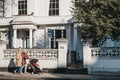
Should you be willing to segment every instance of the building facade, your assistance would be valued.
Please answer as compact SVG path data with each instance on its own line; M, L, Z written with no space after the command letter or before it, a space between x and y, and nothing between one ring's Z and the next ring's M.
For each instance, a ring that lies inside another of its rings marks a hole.
M65 38L69 39L68 52L69 50L70 56L72 51L75 51L78 58L76 59L82 59L82 43L78 34L77 30L77 26L78 24L73 22L72 16L70 11L73 4L72 5L72 0L0 0L0 36L1 40L5 40L8 47L9 48L16 48L20 47L25 48L36 48L40 49L49 48L57 48L58 46L56 39L61 38ZM81 0L76 0L74 1L78 2ZM105 47L107 44L106 42ZM112 42L111 44L113 44ZM119 45L118 43L117 45Z
M79 38L77 31L77 25L73 23L71 14L70 10L71 10L72 3L71 1L73 0L0 0L1 2L0 1L2 8L1 6L0 22L0 26L1 40L2 40L6 41L7 47L10 48L16 48L20 47L25 48L39 48L37 49L51 48L53 49L58 48L58 44L56 40L56 39L61 38L65 38L69 39L69 43L68 48L69 53L71 53L71 51L75 51L79 54L80 51L82 55L82 45ZM81 49L78 49L79 48Z
M87 46L83 45L79 34L78 36L77 26L81 24L75 23L74 24L73 19L70 11L73 4L72 5L72 0L0 0L0 41L5 41L7 46L7 48L9 48L13 49L13 54L14 52L13 48L17 49L15 48L21 47L29 50L30 49L35 50L33 49L57 49L58 48L58 44L57 39L62 38L66 38L69 40L68 43L68 53L66 49L67 55L64 56L62 55L58 58L62 58L60 60L56 59L59 56L56 56L57 52L56 50L55 51L56 54L53 54L51 50L51 54L55 59L51 61L50 62L49 57L47 62L43 59L41 62L45 68L58 67L58 65L57 61L61 61L61 65L64 62L69 62L70 63L75 61L73 60L82 60L83 58L83 67L88 69L89 74L90 73L98 71L109 71L113 70L114 72L119 71L120 73L119 64L120 60L118 59L120 53L119 54L116 52L120 52L118 49L111 48L107 50L106 49L102 51L101 50L97 49L93 50ZM103 47L120 47L119 42L113 42L112 40L108 39L103 45ZM12 58L10 53L8 49L8 53L6 50L6 54L0 55L2 57L4 56ZM37 52L43 56L42 52L43 53L46 51L37 51L38 50L32 52L33 54ZM78 4L80 0L75 0L76 4ZM68 61L65 60L67 59L63 57L67 56L68 60ZM51 65L52 62L52 65L55 61L55 66ZM8 59L7 63L5 64L9 64L9 59ZM60 51L62 52L59 54L63 53L64 55L64 51ZM49 63L51 66L45 65ZM2 67L5 67L3 63ZM63 58L65 59L64 61L63 61L62 57ZM113 65L111 64L111 60L113 64L114 63ZM47 54L43 54L46 56L47 56ZM49 53L50 51L48 51L48 55ZM115 55L115 54L115 53L119 55ZM100 50L101 51L101 55L100 52ZM107 66L109 65L113 66Z

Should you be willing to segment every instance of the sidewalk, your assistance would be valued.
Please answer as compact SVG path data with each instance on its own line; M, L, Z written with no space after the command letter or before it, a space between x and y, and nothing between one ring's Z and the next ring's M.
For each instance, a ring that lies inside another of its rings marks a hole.
M40 75L38 74L32 74L28 73L24 74L15 74L8 72L0 72L0 80L120 80L120 75L94 75L80 74L65 74L51 73L44 73Z

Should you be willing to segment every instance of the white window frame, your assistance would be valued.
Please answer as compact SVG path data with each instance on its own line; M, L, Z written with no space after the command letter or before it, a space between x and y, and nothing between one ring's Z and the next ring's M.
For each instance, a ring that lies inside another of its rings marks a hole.
M18 0L18 15L27 15L27 0Z
M59 14L59 0L50 0L49 12L49 16L58 16Z
M80 3L82 0L74 0L74 4L76 8L79 7Z

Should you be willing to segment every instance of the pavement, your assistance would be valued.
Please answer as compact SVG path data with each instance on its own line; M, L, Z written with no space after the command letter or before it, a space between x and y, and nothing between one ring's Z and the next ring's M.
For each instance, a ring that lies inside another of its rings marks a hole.
M96 74L92 75L86 74L68 74L64 73L66 74L62 73L49 73L35 74L26 73L20 74L16 74L8 72L0 72L0 80L120 80L120 75L116 74L115 75L111 74L113 75L109 74L111 75L107 74Z

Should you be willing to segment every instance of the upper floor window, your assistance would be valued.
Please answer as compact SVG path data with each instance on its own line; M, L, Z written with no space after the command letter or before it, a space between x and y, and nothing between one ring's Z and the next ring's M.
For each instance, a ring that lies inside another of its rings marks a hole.
M55 16L59 15L59 0L50 0L49 15L51 16Z
M27 0L19 0L18 3L18 14L21 15L27 15Z
M79 6L81 2L81 0L75 0L74 4L75 2L75 7L79 7Z
M6 6L4 6L5 0L0 0L0 17L4 17L5 9L4 7Z

